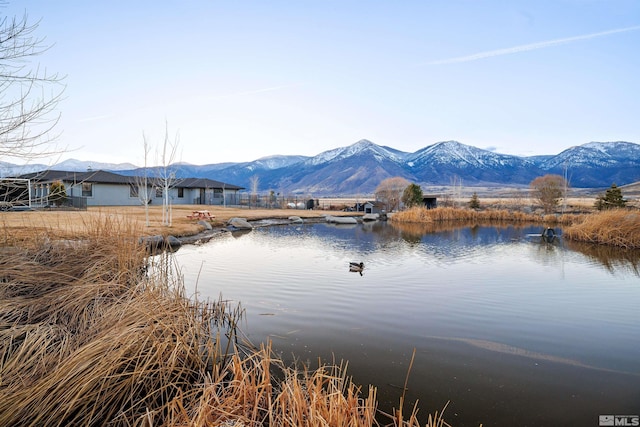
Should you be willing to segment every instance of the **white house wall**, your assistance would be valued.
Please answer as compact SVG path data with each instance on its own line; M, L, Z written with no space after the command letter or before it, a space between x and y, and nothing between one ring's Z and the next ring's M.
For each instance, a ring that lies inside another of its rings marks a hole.
M138 197L130 197L130 189L129 185L101 183L92 183L92 196L82 196L82 184L65 183L66 191L69 196L86 197L87 201L87 206L138 206L143 204ZM179 192L177 188L171 188L169 191L171 205L191 205L196 204L223 205L224 201L221 194L215 194L220 197L214 197L214 193L213 189L207 189L204 191L205 197L201 201L201 189L197 188L183 188L183 197L178 197ZM151 204L161 206L163 203L163 197L156 197L156 193L155 188L151 188L149 192ZM237 191L225 191L228 206L237 203Z
M142 204L141 200L137 197L130 197L130 189L128 185L124 185L100 183L92 183L92 196L82 196L82 186L78 185L74 186L70 185L66 193L73 196L87 197L87 206L137 206Z

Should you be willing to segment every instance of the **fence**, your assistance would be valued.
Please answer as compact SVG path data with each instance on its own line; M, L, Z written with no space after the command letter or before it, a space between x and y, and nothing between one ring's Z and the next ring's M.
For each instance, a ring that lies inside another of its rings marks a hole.
M355 201L348 199L321 199L294 195L284 196L275 194L273 195L254 195L246 193L238 194L236 206L251 209L296 209L335 210L342 210L354 207Z
M51 210L57 210L55 209L64 210L87 210L87 197L71 196L65 196L62 198L58 198L54 200L48 199L46 198L37 200L31 205L40 207Z

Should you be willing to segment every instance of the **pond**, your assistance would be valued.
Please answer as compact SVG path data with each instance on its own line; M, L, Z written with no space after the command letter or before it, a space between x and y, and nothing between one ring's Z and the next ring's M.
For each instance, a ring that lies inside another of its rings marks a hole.
M598 415L640 413L640 254L569 244L559 237L550 243L540 240L541 226L515 227L480 226L444 229L398 228L384 221L347 226L324 223L262 227L247 233L227 233L202 245L185 246L175 253L189 293L205 298L239 301L247 312L241 330L256 344L271 340L275 351L288 361L296 360L317 368L319 358L325 363L348 361L348 372L358 384L377 386L380 409L388 412L397 406L408 373L406 413L417 399L423 425L427 414L439 411L448 403L444 418L454 426L503 426L598 425ZM362 274L349 271L349 262L364 262Z

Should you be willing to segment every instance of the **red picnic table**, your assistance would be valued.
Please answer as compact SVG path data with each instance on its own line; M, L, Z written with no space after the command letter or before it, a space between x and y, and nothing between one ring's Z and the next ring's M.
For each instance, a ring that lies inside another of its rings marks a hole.
M216 218L207 210L199 210L197 211L193 211L191 215L186 216L190 219L206 219L210 220Z

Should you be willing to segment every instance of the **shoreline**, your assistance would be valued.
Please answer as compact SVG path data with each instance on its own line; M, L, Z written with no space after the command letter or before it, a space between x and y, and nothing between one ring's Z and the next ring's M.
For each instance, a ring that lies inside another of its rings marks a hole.
M229 230L228 226L221 226L213 227L192 235L187 235L176 237L182 245L189 244L195 244L198 242L205 243L216 237L223 235L227 233L232 233L236 231L250 231L256 228L275 226L292 225L297 224L288 219L269 217L265 218L255 219L248 222L252 225L252 229L242 230ZM302 224L307 223L321 223L325 221L325 216L319 216L315 217L308 217L304 218ZM262 221L273 221L267 224L254 225L254 223Z

